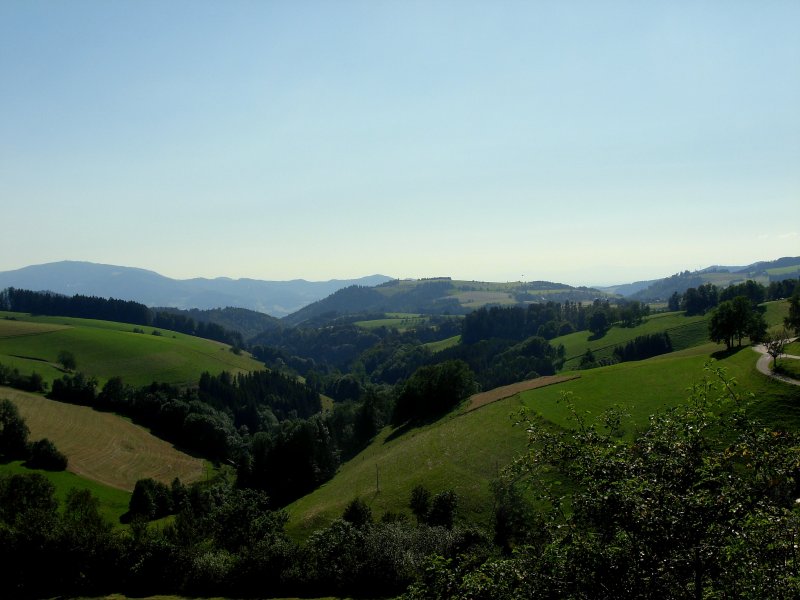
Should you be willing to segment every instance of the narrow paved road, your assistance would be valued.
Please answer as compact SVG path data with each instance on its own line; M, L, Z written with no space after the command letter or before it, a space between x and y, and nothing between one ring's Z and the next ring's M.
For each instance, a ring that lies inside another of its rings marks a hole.
M768 354L764 345L760 344L753 347L753 350L761 354L757 362L757 370L766 375L783 382L793 385L800 386L800 380L795 379L790 377L775 373L770 368L770 364L772 357ZM795 359L800 360L800 356L793 355L781 354L778 359ZM794 341L799 338L794 338L790 340L790 342Z

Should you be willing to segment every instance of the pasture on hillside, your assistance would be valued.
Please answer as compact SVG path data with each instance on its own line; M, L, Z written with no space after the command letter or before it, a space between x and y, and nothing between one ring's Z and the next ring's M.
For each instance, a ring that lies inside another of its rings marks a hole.
M177 477L187 484L202 479L205 474L204 461L181 452L168 443L152 435L145 429L115 414L96 411L88 407L63 403L10 388L0 387L0 397L10 399L18 408L29 427L31 441L47 437L69 458L68 470L75 474L110 487L131 492L138 478L152 478L167 484Z
M77 370L97 378L101 385L112 376L121 376L126 383L137 386L146 385L154 381L180 385L196 383L204 370L216 375L222 371L241 372L263 369L263 365L246 354L235 355L226 344L170 331L147 327L142 334L133 332L144 328L128 324L86 319L59 317L34 317L17 313L0 312L0 363L17 368L25 375L36 371L49 383L63 375L57 364L58 353L63 350L71 351L77 361Z
M796 389L756 372L757 354L747 347L725 354L721 345L707 344L637 362L630 362L579 372L580 377L514 395L468 412L463 405L436 422L410 429L385 428L367 448L342 467L333 479L288 507L290 520L287 528L291 535L302 538L341 515L347 503L357 496L371 506L375 519L388 511L410 513L408 506L410 491L417 484L423 484L433 493L452 488L458 494L461 519L490 527L492 499L488 482L527 447L526 432L513 424L524 407L547 427L568 428L574 426L569 405L561 396L567 392L576 412L592 424L607 408L618 407L628 414L622 425L625 436L629 438L646 427L650 415L687 401L692 384L701 382L708 375L703 367L712 356L738 381L741 391L756 394L751 411L772 426L800 428L800 408Z
M457 335L452 337L437 341L424 344L423 345L427 348L433 353L439 352L448 348L455 346L459 344L461 340L461 335Z
M131 496L130 492L107 486L79 476L69 471L60 471L56 472L29 468L23 465L22 460L8 463L0 463L0 477L18 474L27 474L36 473L40 474L53 484L55 491L55 497L63 507L70 489L87 490L99 500L98 510L105 520L117 527L122 527L120 517L127 513Z
M428 317L419 314L407 313L387 313L384 318L358 321L353 324L368 330L384 327L388 329L395 329L402 332L424 325L429 321Z
M565 369L576 367L587 349L591 349L597 359L611 357L614 347L621 345L639 336L663 332L670 334L674 350L679 350L705 342L708 338L707 316L697 316L687 317L681 312L654 313L636 327L625 327L615 326L608 330L604 336L595 339L589 331L581 331L555 338L551 342L552 346L564 345L566 358Z

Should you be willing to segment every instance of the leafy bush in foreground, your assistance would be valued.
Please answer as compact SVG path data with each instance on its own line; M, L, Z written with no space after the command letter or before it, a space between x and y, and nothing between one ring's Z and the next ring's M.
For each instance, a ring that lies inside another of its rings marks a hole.
M541 492L537 502L550 508L543 515L542 530L536 541L519 547L511 558L472 554L430 562L424 576L407 592L406 599L441 598L795 598L800 594L800 564L796 542L800 533L800 515L795 507L800 488L800 435L764 427L748 416L747 405L721 370L708 367L719 381L696 386L688 403L652 417L648 429L631 443L616 438L620 416L610 412L603 426L590 425L574 410L575 429L556 433L533 421L527 421L531 450L509 474L535 476ZM571 482L575 491L565 497L561 487L542 475L555 469Z
M66 469L68 464L68 460L66 456L56 448L55 444L46 437L29 445L28 458L26 462L26 466L45 470L56 471L62 471Z

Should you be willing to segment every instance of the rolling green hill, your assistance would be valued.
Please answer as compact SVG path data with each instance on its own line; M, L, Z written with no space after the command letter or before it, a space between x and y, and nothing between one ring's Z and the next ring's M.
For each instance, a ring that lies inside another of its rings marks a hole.
M434 423L404 432L387 428L362 452L343 466L333 480L289 506L289 531L300 539L340 515L348 502L357 496L369 504L376 518L388 511L410 513L408 506L410 489L421 483L434 492L453 488L460 497L460 513L463 520L489 525L492 504L489 481L527 447L525 430L513 426L514 417L524 407L554 427L568 426L570 412L561 398L563 392L570 392L577 411L591 420L610 407L621 406L629 415L623 426L628 437L645 425L650 414L685 401L691 385L703 380L705 363L713 356L738 380L743 390L753 392L757 398L753 410L766 421L785 427L800 427L800 407L797 402L797 389L765 377L755 370L757 355L747 347L726 355L720 354L722 346L706 343L645 361L624 363L580 372L579 378L515 395L468 412L460 408Z
M39 473L48 479L54 486L57 500L63 505L70 489L87 490L99 500L99 511L106 520L116 526L121 526L120 517L127 512L131 496L130 492L115 488L95 482L87 478L81 477L69 471L54 472L28 468L22 465L21 460L12 462L0 464L0 476L8 476L19 474Z
M68 470L75 474L103 485L131 492L137 480L150 477L168 485L176 476L187 484L202 479L205 473L203 460L178 451L169 443L152 435L146 429L112 413L96 411L88 407L69 404L48 399L38 395L0 386L0 398L7 398L14 402L29 428L31 441L47 437L69 458Z
M703 284L710 283L722 288L752 280L766 286L772 281L800 276L800 257L784 257L773 261L763 261L744 266L715 266L692 272L686 271L661 279L650 282L648 286L629 294L629 298L645 301L666 301L673 292L683 293L690 287L698 287Z
M614 348L639 336L662 332L668 333L675 352L705 344L708 340L708 323L710 314L685 317L681 311L652 314L636 327L627 327L613 326L603 337L595 338L587 331L581 331L555 338L550 342L555 346L564 344L566 361L563 369L567 370L578 367L581 358L588 348L598 360L612 356ZM762 304L765 310L764 318L770 327L779 326L788 314L788 301L773 301Z
M668 332L672 341L674 350L681 350L705 342L707 338L707 316L684 317L682 312L657 313L649 317L641 324L635 327L624 327L614 326L602 337L594 339L588 331L580 331L553 339L550 343L556 346L564 344L566 358L565 369L577 367L580 359L587 349L591 349L597 359L608 357L612 355L614 347L623 344L639 336L661 332Z
M532 282L487 282L452 280L448 277L416 280L393 280L374 287L353 286L343 289L284 318L283 322L290 326L338 316L366 312L387 312L437 314L464 314L487 305L511 305L521 303L552 301L590 302L599 297L609 297L610 295L593 288L571 286L564 284L540 281Z
M217 374L224 370L238 372L261 369L263 365L244 353L236 355L224 344L166 330L148 328L144 330L128 324L86 319L59 317L34 317L24 314L0 312L0 363L17 368L25 374L35 371L43 376L48 383L62 375L56 363L59 351L68 350L75 356L78 370L97 378L102 385L108 378L119 375L127 384L144 385L157 381L180 385L196 382L203 371Z

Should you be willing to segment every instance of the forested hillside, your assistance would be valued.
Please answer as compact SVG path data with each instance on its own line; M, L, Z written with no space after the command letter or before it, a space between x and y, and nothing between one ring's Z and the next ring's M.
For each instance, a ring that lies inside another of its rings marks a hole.
M663 279L654 281L647 287L628 296L632 299L646 301L665 301L674 294L684 294L688 288L698 288L705 284L712 284L722 288L743 283L748 280L764 285L792 278L797 278L800 273L800 257L785 257L772 261L764 261L745 266L737 266L729 267L721 266L709 267L702 270L691 272L687 270Z
M783 549L794 530L792 456L800 415L790 408L794 389L754 371L756 355L723 340L728 348L713 343L719 326L734 326L738 342L769 336L770 327L800 328L800 286L795 278L765 285L751 281L723 288L707 283L670 298L671 313L657 313L644 302L596 298L589 302L521 302L480 308L462 315L384 312L320 315L296 324L267 322L267 329L240 344L268 368L203 374L190 385L129 385L121 375L101 382L81 371L81 356L60 355L60 376L38 389L53 399L123 415L157 435L218 465L215 478L188 486L145 479L137 481L125 519L129 526L116 533L98 517L98 503L86 494L69 495L62 511L46 478L22 471L0 478L3 559L15 569L2 588L19 596L123 590L133 594L167 593L263 596L263 581L275 581L269 593L375 595L406 593L408 598L473 597L470 572L480 572L490 598L588 593L609 567L623 575L606 581L611 597L620 597L623 582L649 578L678 596L698 585L726 594L742 585L766 585L784 595L795 589L795 568L779 556L762 557L745 573L735 563L751 555L737 541L740 530ZM84 317L117 315L202 331L210 325L179 312L151 312L137 303L6 290L4 307L79 313ZM578 369L520 396L497 397L494 404L467 409L472 393L557 373L576 357ZM713 355L757 396L752 403L734 389L728 374L708 365L709 383L686 392ZM27 565L69 547L71 559L60 562L51 579L41 581ZM6 312L12 331L28 327L33 337L59 334L61 324L48 334L27 314ZM29 385L33 374L0 367L0 384ZM663 568L699 545L707 550L667 577ZM439 295L450 282L439 279L417 287L417 299ZM767 466L738 459L761 452L776 457ZM683 477L651 479L665 464ZM521 407L529 411L515 430L509 413ZM734 441L714 437L719 430L740 432ZM597 541L598 530L615 543L613 550ZM166 524L151 529L146 522L170 516ZM539 575L548 571L570 574L555 580ZM694 333L675 342L685 323ZM739 321L724 321L729 306ZM3 343L28 343L20 334ZM753 414L768 415L766 423L756 423Z
M559 302L589 302L609 295L592 288L578 287L545 281L498 283L453 280L449 277L417 280L395 280L370 288L355 286L343 289L327 298L306 307L283 319L288 324L313 323L353 314L385 312L418 313L441 315L459 315L487 305L512 305L520 303Z

